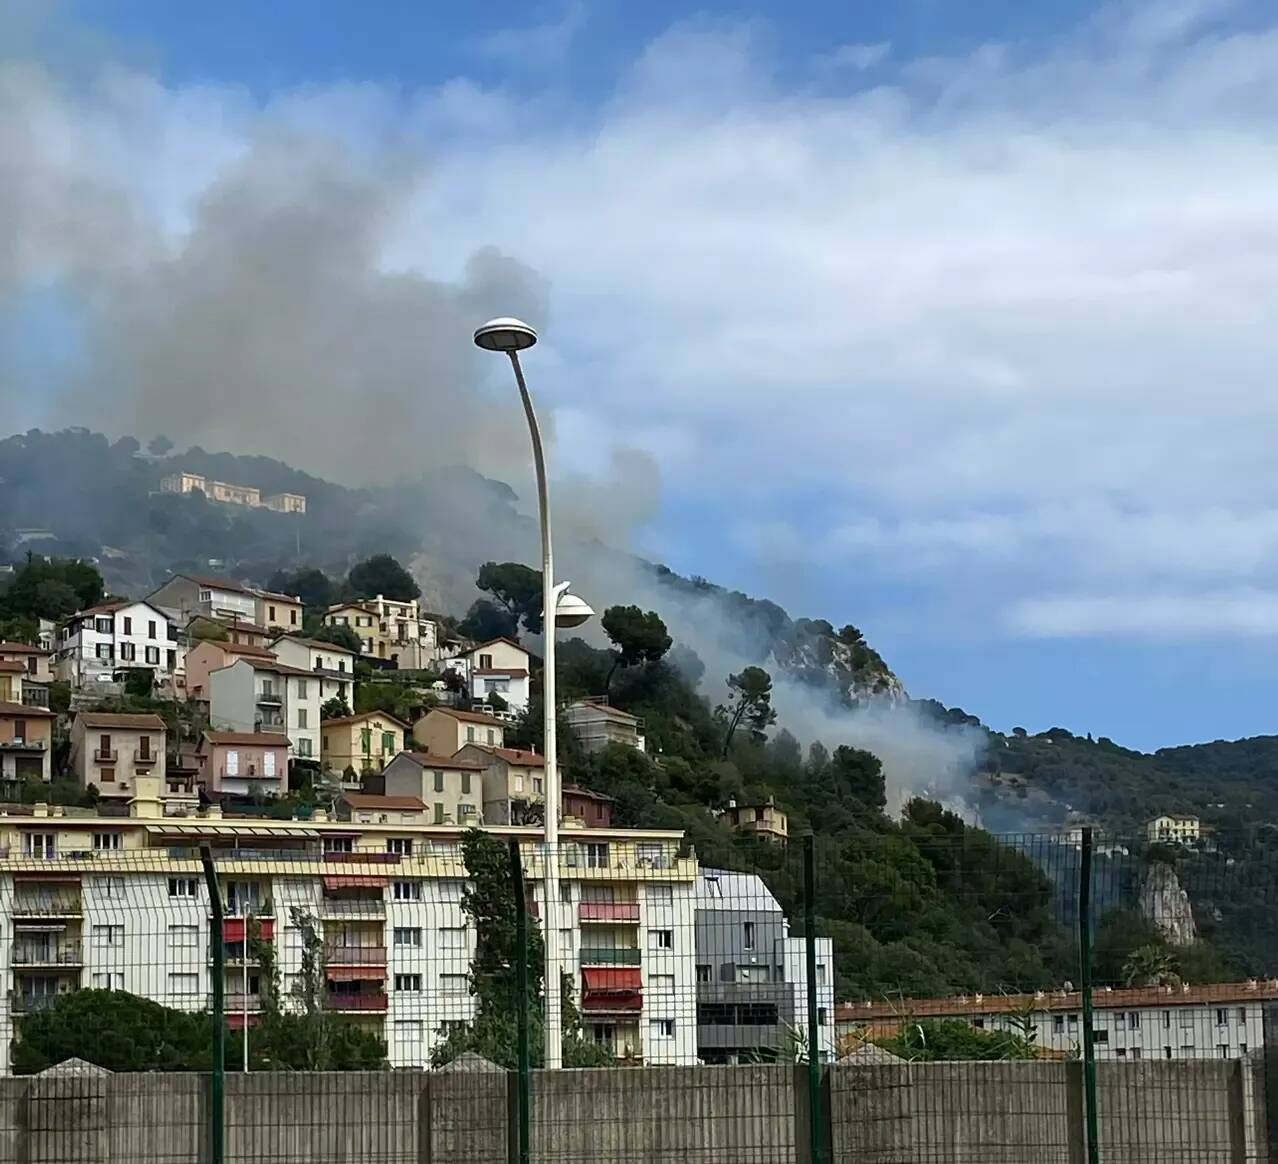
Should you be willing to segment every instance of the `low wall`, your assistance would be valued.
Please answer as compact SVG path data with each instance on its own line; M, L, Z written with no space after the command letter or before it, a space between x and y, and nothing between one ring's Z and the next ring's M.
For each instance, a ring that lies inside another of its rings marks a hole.
M807 1164L806 1072L789 1065L534 1072L531 1100L533 1162L572 1164ZM225 1164L501 1164L508 1159L512 1082L505 1073L266 1073L226 1076ZM825 1074L825 1155L840 1164L1084 1164L1082 1068L1079 1063L961 1063L831 1067ZM0 1164L201 1164L208 1159L209 1078L200 1074L159 1074L0 1079ZM1103 1064L1098 1067L1101 1160L1109 1164L1234 1164L1267 1159L1263 1071L1257 1062L1213 1062Z

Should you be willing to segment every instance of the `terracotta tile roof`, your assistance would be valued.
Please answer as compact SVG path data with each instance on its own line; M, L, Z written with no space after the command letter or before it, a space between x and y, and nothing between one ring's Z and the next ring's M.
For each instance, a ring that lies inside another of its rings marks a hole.
M425 811L426 807L425 803L417 797L402 795L379 795L344 793L341 800L350 807L356 809L376 810L380 809L410 811Z
M76 619L91 615L113 613L123 608L135 604L132 600L123 599L100 603L88 608L76 612L69 618Z
M188 622L188 629L192 623L201 622L211 623L229 630L238 630L256 633L264 636L269 634L269 628L246 619L240 619L230 616L217 616L202 614L195 614Z
M888 1019L1007 1014L1030 1009L1047 1012L1081 1010L1082 1001L1080 992L1059 990L1027 994L966 995L939 999L908 999L838 1004L835 1009L836 1022L844 1023L869 1022ZM1221 1003L1278 1000L1278 979L1178 987L1153 987L1109 990L1101 988L1094 990L1094 1006L1098 1009L1212 1005Z
M276 658L275 654L267 648L249 644L223 642L215 640L206 640L221 648L225 652L230 654L251 656L257 658L272 660Z
M254 733L205 730L204 739L212 744L275 747L287 747L290 742L287 736L282 733Z
M292 596L259 588L249 588L250 592L257 597L268 600L275 600L296 605L303 605L299 596Z
M0 641L0 653L42 654L51 654L51 652L44 649L44 648L23 643L8 641Z
M420 768L469 770L480 771L486 766L475 761L438 756L430 753L413 751L402 751L396 758L404 757L416 763Z
M500 727L504 729L506 725L502 721L487 715L442 706L432 709L431 713L438 712L449 716L462 722L481 724L488 726Z
M19 660L0 660L0 672L7 673L26 674L26 664Z
M372 718L381 718L389 720L405 731L410 726L389 713L378 711L369 711L364 713L357 713L350 716L321 720L321 727L349 725L365 721Z
M210 589L216 589L228 592L252 595L252 591L247 586L228 580L183 573L173 574L174 578L184 578L195 583L199 586Z
M616 802L614 798L580 786L572 785L564 785L560 791L563 796L574 796L595 801L612 803Z
M84 711L76 714L76 721L87 728L111 728L129 730L166 731L166 725L162 718L154 714L130 714Z
M302 678L315 678L315 673L309 670L294 667L272 660L259 660L253 659L252 664L255 669L285 676L290 676Z
M545 759L543 755L527 750L495 747L474 744L469 746L478 747L487 752L504 760L511 765L531 768L544 767Z
M55 713L39 707L29 707L23 704L4 701L0 701L0 716L24 718L55 718Z
M278 642L284 639L319 650L340 652L342 654L354 657L357 653L338 644L303 637L298 635L288 634L282 634L272 639L272 643Z

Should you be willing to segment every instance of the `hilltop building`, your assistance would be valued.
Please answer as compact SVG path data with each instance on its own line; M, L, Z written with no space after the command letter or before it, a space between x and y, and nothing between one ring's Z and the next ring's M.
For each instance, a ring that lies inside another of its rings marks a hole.
M306 499L304 495L286 492L263 496L259 488L222 482L196 473L181 471L162 478L160 482L161 493L188 494L199 490L211 501L251 508L263 508L285 514L304 514L306 510Z

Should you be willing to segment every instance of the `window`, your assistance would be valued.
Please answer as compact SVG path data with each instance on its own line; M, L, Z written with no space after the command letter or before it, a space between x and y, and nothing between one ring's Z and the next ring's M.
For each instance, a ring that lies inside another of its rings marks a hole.
M1217 1026L1226 1026L1228 1023L1228 1013L1226 1008L1218 1008L1215 1012L1215 1021Z
M543 779L538 777L533 777L532 780L534 794L541 794L543 790Z
M153 639L157 637L157 625L155 620L148 620L148 638Z
M290 625L296 625L297 621L298 613L296 609L290 609Z
M198 993L199 975L195 973L169 973L169 994L174 995L193 995Z
M323 840L323 848L326 853L351 853L353 850L353 838L349 837L325 837Z
M433 775L433 788L436 793L442 793L444 790L444 771L436 770Z
M823 963L818 963L816 967L816 981L818 985L825 985L827 974L827 966Z
M123 624L123 634L132 634L132 618L128 616L123 616L122 620Z
M1248 1053L1248 1044L1245 1042L1241 1042L1239 1045L1240 1050L1240 1054L1245 1057Z
M124 976L122 972L106 972L94 972L91 977L91 984L94 989L124 990Z
M1096 1044L1108 1044L1109 1031L1102 1029L1093 1029L1093 1039ZM1121 1048L1119 1051L1121 1057Z
M411 856L413 849L413 843L411 839L407 838L396 838L392 837L387 839L387 852L404 856Z
M435 884L441 901L445 902L460 903L465 883L459 880L441 880Z
M1071 1014L1067 1016L1068 1026L1072 1028L1077 1027L1079 1022L1079 1016L1076 1014Z
M272 626L274 624L277 617L276 612L276 607L272 605L268 605L268 617Z
M1139 1060L1142 1056L1141 1048L1137 1047L1130 1048L1130 1058L1134 1060Z
M297 745L298 755L302 757L308 757L312 756L312 740L308 737L302 737L297 740Z
M463 771L460 776L461 784L461 794L466 795L471 794L471 772Z
M1171 1046L1165 1045L1163 1048L1163 1058L1170 1061L1173 1057L1173 1050Z
M158 646L147 646L145 649L145 660L148 665L158 665L160 661L160 650Z
M744 949L749 950L753 950L755 946L755 923L748 921L743 923L743 941Z
M572 884L567 881L560 881L559 886L559 891L560 901L569 905L572 900Z
M109 617L99 617L94 619L94 628L98 633L111 634L113 630L113 620Z
M703 879L707 896L711 898L718 899L722 899L722 887L718 876L705 875Z
M441 950L464 950L467 944L465 927L448 927L439 929L439 944Z
M1139 1030L1141 1027L1141 1016L1139 1012L1128 1012L1127 1017L1128 1030Z
M113 652L112 645L108 643L98 643L95 648L95 654L97 659L102 660L110 660L113 656Z
M122 841L122 834L113 832L98 832L93 834L93 847L95 851L120 850Z
M486 729L487 744L491 746L495 744L495 734L493 729L490 728Z
M1236 1021L1238 1025L1245 1025L1247 1017L1247 1012L1245 1007L1238 1007L1236 1013Z
M475 730L473 726L467 726L466 731L466 738L468 743L472 743L475 742Z
M673 901L673 893L671 885L650 885L645 888L646 899L649 905L656 906L671 905Z
M1162 1014L1162 1025L1165 1030L1171 1027L1171 1011L1164 1011Z
M55 835L50 833L33 833L26 835L24 849L27 856L33 857L52 858L56 856L56 846Z
M211 590L202 587L199 591L199 602L206 603L211 601Z
M974 1029L984 1030L985 1026L985 1019L982 1017L972 1019L972 1025Z
M827 1009L823 1007L819 1007L817 1013L818 1026L828 1026L828 1014Z
M168 895L172 898L195 898L197 882L196 878L172 877L168 879Z
M136 658L136 649L134 644L126 642L120 644L120 659L123 661L134 661Z
M1226 1044L1222 1044L1217 1047L1219 1059L1229 1059L1229 1046Z
M522 794L525 790L525 779L522 773L518 773L513 776L514 792Z
M371 751L372 731L370 727L360 728L361 752L366 756L371 755Z
M394 979L394 991L399 992L420 992L422 988L422 976L417 973L407 973L405 974L395 974Z
M464 995L468 993L469 985L468 974L440 974L440 993L444 995Z
M586 868L609 868L609 846L605 843L587 843L585 846Z
M118 900L125 896L125 886L124 879L119 877L105 877L100 879L96 883L101 892L104 899Z
M93 925L92 931L93 945L97 948L103 948L118 947L123 945L123 925L119 924Z
M708 983L712 981L712 969L710 965L706 964L696 964L695 971L696 982L701 983Z
M137 757L142 760L148 760L152 758L150 735L139 735L139 741L137 753Z
M664 1040L673 1039L675 1035L675 1020L667 1018L649 1020L649 1039L659 1039Z
M195 925L169 925L168 930L168 945L170 949L180 949L197 947L199 943L199 928Z
M433 823L437 825L443 824L445 819L445 811L443 802L434 802L434 810Z
M308 699L308 680L304 679L296 679L296 693L299 699Z
M648 988L651 993L664 993L673 994L675 989L675 976L671 974L649 974L648 979Z
M422 890L421 881L394 881L393 886L393 896L396 901L422 901Z
M225 774L229 777L234 777L238 776L239 766L238 750L228 750L225 754Z
M420 948L422 944L422 931L420 927L393 927L393 945L397 947L403 947Z
M1064 1030L1065 1025L1064 1016L1060 1015L1055 1015L1053 1018L1053 1029L1059 1031Z
M1121 1047L1116 1049L1115 1053L1117 1058L1121 1059L1125 1059L1127 1055L1126 1049Z
M309 727L308 720L308 710L305 708L298 708L297 713L297 728L306 729Z
M394 732L382 732L381 743L383 753L392 752L396 751L396 740Z
M480 654L479 659L479 666L481 670L491 670L493 666L492 654Z
M648 950L669 950L673 948L673 931L668 929L648 930Z
M175 669L176 663L176 653L173 649L166 650L166 666L169 671Z

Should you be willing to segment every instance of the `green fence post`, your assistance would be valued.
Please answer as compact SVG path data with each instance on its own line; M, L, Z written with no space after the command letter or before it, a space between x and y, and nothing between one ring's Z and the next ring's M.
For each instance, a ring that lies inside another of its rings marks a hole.
M1083 1037L1083 1070L1087 1160L1089 1164L1098 1164L1099 1157L1096 1071L1093 1024L1091 933L1091 896L1093 832L1089 826L1081 830L1081 852L1078 894L1078 914Z
M517 1070L515 1074L515 1102L517 1118L514 1141L514 1155L518 1164L528 1164L530 1157L530 1060L528 970L528 933L527 906L519 842L513 837L509 842L509 847L516 916L516 939L515 958L517 1037ZM546 860L556 859L553 854L548 854Z
M821 1164L823 1156L823 1142L822 1067L820 1055L820 1036L817 991L817 968L815 920L815 839L812 831L804 835L804 907L808 1062L809 1151L811 1164Z
M200 856L210 901L210 937L213 969L212 996L213 1035L210 1116L210 1164L223 1164L224 1154L225 1084L225 1042L226 1036L224 991L225 957L223 929L223 907L219 884L210 846L204 843L200 848Z

